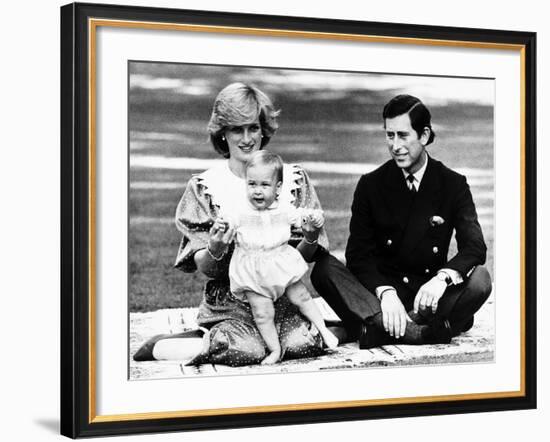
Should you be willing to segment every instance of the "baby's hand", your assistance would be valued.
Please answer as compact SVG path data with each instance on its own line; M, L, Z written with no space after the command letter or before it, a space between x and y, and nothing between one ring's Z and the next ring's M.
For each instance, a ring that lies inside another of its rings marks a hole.
M312 210L312 212L309 217L311 224L315 227L319 229L324 225L325 220L324 215L322 210Z
M303 214L302 222L302 226L309 230L317 230L321 228L324 224L324 215L322 210L311 209L307 211ZM306 228L309 227L309 229Z
M225 233L229 228L229 223L224 220L223 217L218 217L214 222L212 229L213 233Z

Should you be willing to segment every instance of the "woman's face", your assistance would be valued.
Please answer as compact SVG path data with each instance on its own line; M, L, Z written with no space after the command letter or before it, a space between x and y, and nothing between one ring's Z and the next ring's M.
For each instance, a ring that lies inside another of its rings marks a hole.
M257 119L251 123L238 126L231 126L225 129L225 136L229 149L229 155L231 160L240 162L244 164L249 160L251 154L256 151L260 150L261 146L262 133L259 119Z

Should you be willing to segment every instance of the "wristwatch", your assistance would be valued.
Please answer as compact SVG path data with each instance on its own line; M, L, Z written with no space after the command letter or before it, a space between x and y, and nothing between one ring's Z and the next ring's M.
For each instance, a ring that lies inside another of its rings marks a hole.
M436 276L437 278L438 279L445 282L447 286L453 285L452 284L452 280L449 274L443 271L439 271Z

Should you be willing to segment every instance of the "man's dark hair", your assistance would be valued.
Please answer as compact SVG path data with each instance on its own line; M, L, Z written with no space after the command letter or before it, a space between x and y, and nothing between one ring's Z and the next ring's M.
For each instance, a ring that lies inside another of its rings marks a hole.
M394 97L386 104L383 110L383 115L384 123L387 118L393 118L405 114L409 115L412 127L420 138L426 126L430 131L430 135L426 145L431 144L435 138L435 134L431 126L431 115L429 111L422 101L416 97L406 94L402 94Z

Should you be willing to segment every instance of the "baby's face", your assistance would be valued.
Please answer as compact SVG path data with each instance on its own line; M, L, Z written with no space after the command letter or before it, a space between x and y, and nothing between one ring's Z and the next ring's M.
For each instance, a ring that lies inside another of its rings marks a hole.
M282 183L277 180L276 174L272 167L264 165L255 165L247 169L246 176L247 197L251 204L258 210L265 210L274 202L278 195L279 195Z

